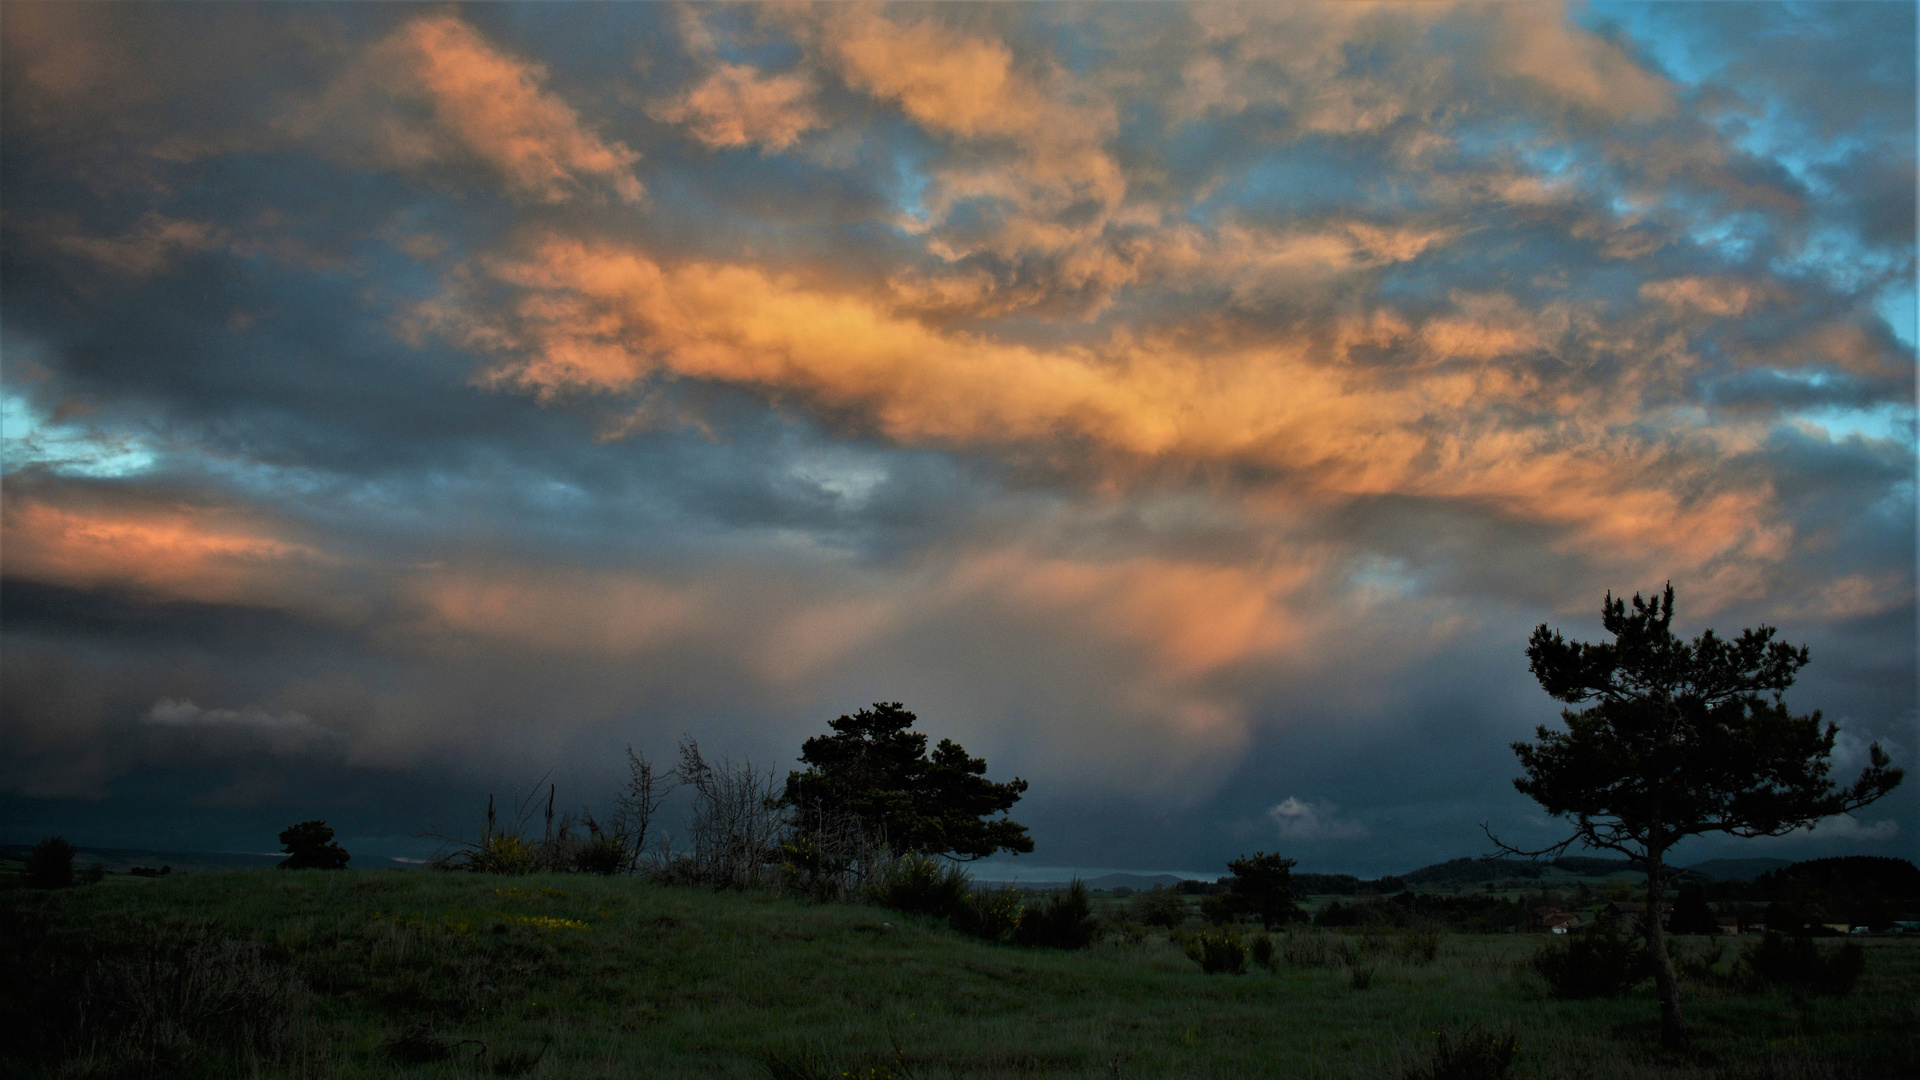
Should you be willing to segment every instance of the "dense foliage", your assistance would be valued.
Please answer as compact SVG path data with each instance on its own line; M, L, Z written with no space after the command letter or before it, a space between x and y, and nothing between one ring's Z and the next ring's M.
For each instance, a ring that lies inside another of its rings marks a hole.
M1002 784L985 779L985 760L973 757L951 739L942 739L929 755L926 735L912 729L917 716L897 702L881 703L829 722L833 733L810 738L803 744L800 760L809 768L789 774L784 797L803 824L851 815L884 840L896 854L923 853L973 860L1001 850L1030 853L1034 847L1025 827L1004 816L1028 787L1019 777Z
M311 820L293 825L279 833L279 840L289 857L277 864L283 869L343 869L350 859L349 853L333 840L335 831L320 820Z
M78 848L60 836L51 836L44 839L34 846L25 863L24 872L29 884L39 888L65 888L74 884L73 864Z

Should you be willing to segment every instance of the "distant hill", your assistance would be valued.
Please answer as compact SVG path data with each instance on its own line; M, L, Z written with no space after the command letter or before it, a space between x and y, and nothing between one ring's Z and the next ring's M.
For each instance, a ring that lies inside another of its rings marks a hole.
M1756 881L1762 887L1781 889L1804 888L1835 894L1870 892L1907 900L1920 900L1920 868L1905 859L1870 856L1845 856L1802 861L1766 874Z
M1633 860L1575 856L1563 856L1553 860L1552 866L1565 872L1581 876L1601 877L1616 873L1637 871L1642 869L1641 864Z
M1433 864L1399 876L1408 886L1478 883L1512 879L1534 879L1543 876L1547 870L1545 864L1529 860L1505 858L1481 858L1463 857L1451 861Z
M1139 891L1146 891L1158 886L1172 887L1179 884L1182 879L1176 875L1168 874L1144 875L1124 873L1113 873L1094 878L1087 879L1083 882L1089 889L1100 890L1111 890L1123 887Z
M1791 860L1772 858L1725 858L1708 860L1688 866L1685 870L1719 881L1749 881L1792 864Z

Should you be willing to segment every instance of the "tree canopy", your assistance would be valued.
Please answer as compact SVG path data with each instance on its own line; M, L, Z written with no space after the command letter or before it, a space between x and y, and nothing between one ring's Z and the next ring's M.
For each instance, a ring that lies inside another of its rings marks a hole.
M941 739L929 756L926 735L912 729L918 718L898 702L881 703L829 722L833 733L812 737L803 744L800 759L809 768L789 773L784 800L799 812L803 823L849 814L871 832L882 835L895 854L914 852L972 860L1000 851L1031 852L1034 847L1025 827L1004 816L1029 786L1019 777L1001 784L985 779L986 764L949 739Z
M1243 856L1227 863L1231 876L1224 881L1226 891L1211 897L1205 907L1228 921L1245 916L1257 919L1265 929L1270 930L1302 917L1301 909L1294 903L1291 871L1297 861L1258 851L1254 856Z
M1726 640L1709 629L1687 642L1673 634L1674 594L1671 584L1649 603L1636 594L1629 605L1607 594L1601 620L1613 642L1570 642L1542 623L1533 633L1526 649L1531 671L1551 697L1583 708L1562 710L1566 731L1537 727L1537 741L1511 744L1525 773L1513 783L1553 815L1573 822L1572 836L1550 848L1526 852L1501 844L1510 854L1558 854L1574 842L1620 852L1646 864L1650 910L1657 910L1668 878L1664 855L1686 836L1715 832L1745 837L1785 834L1832 815L1863 808L1891 791L1903 778L1877 743L1870 747L1868 766L1850 786L1840 787L1828 777L1838 728L1815 713L1795 716L1782 698L1810 657L1809 650L1774 640L1775 628L1762 626ZM1659 918L1643 920L1661 991L1664 1035L1670 1044L1684 1045L1687 1033Z
M349 853L334 841L334 830L319 819L294 824L279 834L279 839L289 857L278 864L281 869L343 869L350 858Z

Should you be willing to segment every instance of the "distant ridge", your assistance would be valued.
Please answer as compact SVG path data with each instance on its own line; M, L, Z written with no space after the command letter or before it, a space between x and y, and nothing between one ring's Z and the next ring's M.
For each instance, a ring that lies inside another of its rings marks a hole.
M1127 873L1111 873L1093 877L1080 879L1089 889L1110 891L1122 887L1138 891L1146 891L1158 886L1175 886L1184 879L1177 875L1165 873L1151 875ZM1043 881L1020 879L1000 879L985 873L975 879L982 884L1010 884L1022 889L1046 890L1067 887L1069 880Z
M1686 870L1717 880L1728 881L1747 881L1793 864L1792 860L1773 858L1723 858L1708 860L1688 866Z

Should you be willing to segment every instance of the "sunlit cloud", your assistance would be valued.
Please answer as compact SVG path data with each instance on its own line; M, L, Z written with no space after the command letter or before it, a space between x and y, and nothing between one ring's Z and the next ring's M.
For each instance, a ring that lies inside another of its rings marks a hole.
M546 66L504 54L455 14L435 14L413 19L370 48L362 60L328 90L325 96L289 118L289 130L304 137L369 145L379 159L405 169L473 159L491 168L519 195L550 203L567 200L589 185L601 185L629 203L644 193L632 170L640 155L621 142L607 140L590 130L573 107L547 87ZM425 119L415 106L425 106Z
M1266 816L1280 839L1295 842L1313 842L1334 840L1347 841L1366 839L1369 834L1365 826L1355 821L1339 819L1336 806L1327 802L1312 803L1291 796L1269 808Z

